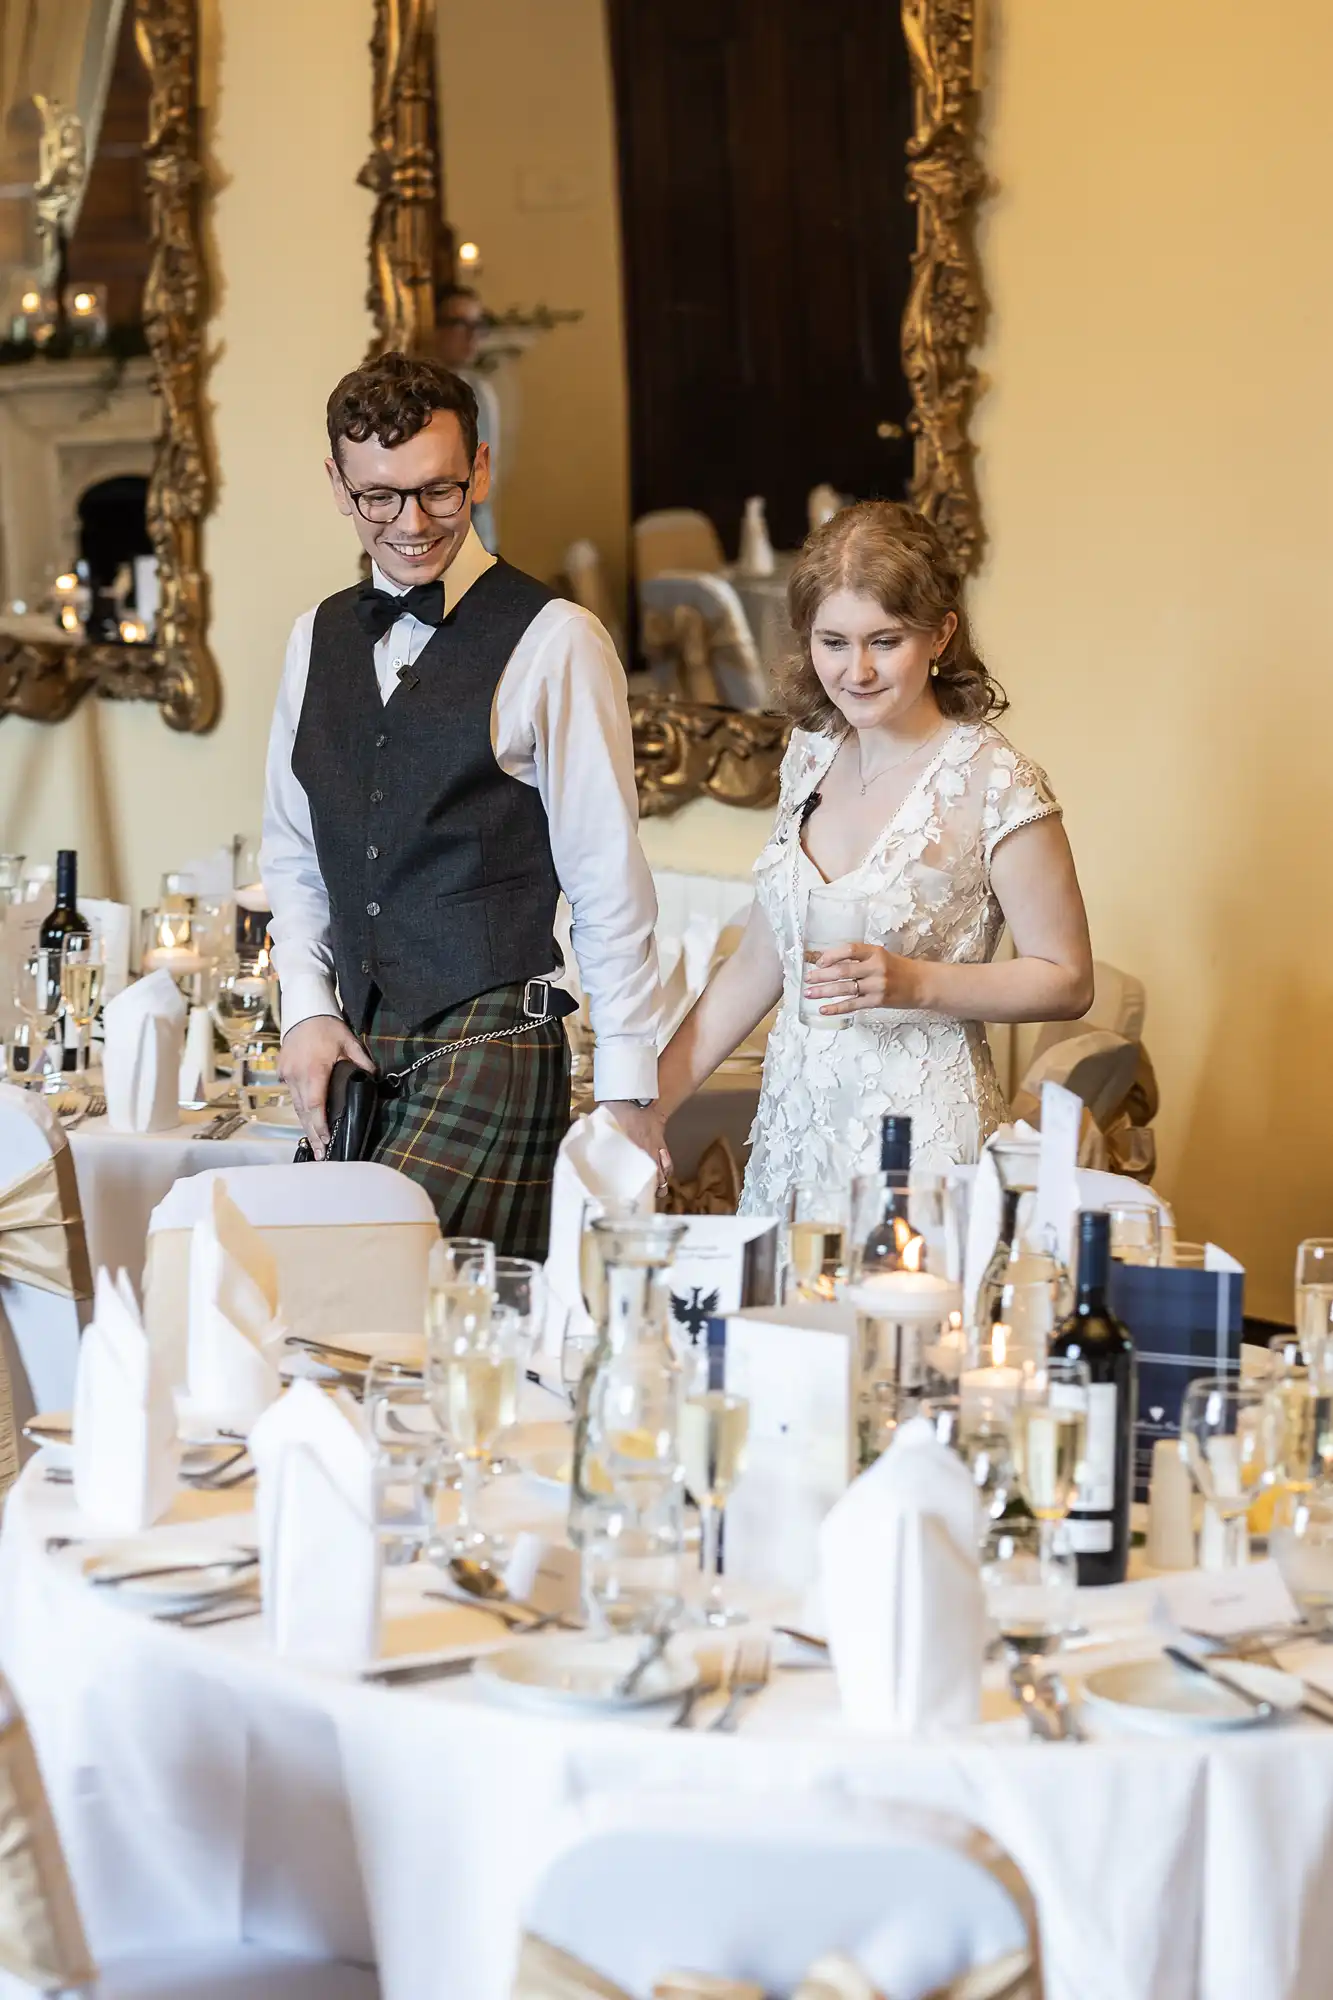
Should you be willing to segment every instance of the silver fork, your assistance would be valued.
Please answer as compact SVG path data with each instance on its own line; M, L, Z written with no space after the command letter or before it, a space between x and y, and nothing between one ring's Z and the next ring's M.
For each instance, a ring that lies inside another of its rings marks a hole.
M738 1725L742 1704L760 1694L768 1684L771 1673L771 1651L767 1640L748 1639L740 1641L727 1684L728 1700L718 1716L710 1725L710 1732L732 1733Z

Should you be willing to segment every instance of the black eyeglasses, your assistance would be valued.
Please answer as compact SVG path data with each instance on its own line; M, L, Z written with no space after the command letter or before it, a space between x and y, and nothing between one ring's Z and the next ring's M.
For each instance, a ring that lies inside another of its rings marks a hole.
M345 490L364 519L375 524L388 524L398 519L408 499L415 499L423 512L431 519L442 520L456 517L461 510L471 482L471 476L463 482L436 481L415 489L383 487L361 491L352 488L343 480Z

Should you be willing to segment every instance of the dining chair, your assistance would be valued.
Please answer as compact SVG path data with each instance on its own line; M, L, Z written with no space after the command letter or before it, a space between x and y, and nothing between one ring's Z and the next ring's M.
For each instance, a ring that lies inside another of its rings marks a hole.
M676 569L639 581L640 637L647 665L661 690L742 710L762 711L774 706L774 696L736 589L725 577Z
M1042 2000L1041 1952L1035 1907L1023 1876L1011 1858L979 1828L957 1817L910 1806L843 1797L640 1792L596 1798L573 1814L526 1906L514 2000L557 1989L540 1984L547 1953L610 1984L610 2000L650 2000L655 1982L676 1969L751 1982L766 1995L791 1995L816 1961L835 1953L852 1960L875 1990L905 2000Z
M216 1168L176 1181L150 1218L143 1292L145 1325L151 1339L168 1353L174 1383L186 1380L189 1264L193 1225L209 1214L214 1180L222 1179L232 1199L265 1240L277 1263L279 1311L289 1333L336 1342L340 1335L383 1333L420 1335L424 1324L429 1253L440 1234L433 1203L417 1181L375 1161Z
M591 540L579 539L569 545L563 560L562 569L572 600L593 614L606 630L622 663L625 659L625 643L622 623L612 603L600 552Z
M72 1405L80 1332L91 1315L92 1281L78 1187L67 1139L48 1103L39 1093L0 1083L0 1360L4 1365L0 1388L0 1491L8 1479L15 1432L34 1411L68 1410Z
M304 1959L247 1942L189 1950L178 1948L95 1963L85 1935L77 1897L26 1722L8 1685L0 1678L0 1968L0 2000L40 1994L80 1995L87 2000L377 2000L380 1987L369 1967Z
M705 572L719 572L724 567L724 553L715 527L707 515L696 509L676 508L652 511L641 516L633 524L634 573L638 583L667 571L686 570Z

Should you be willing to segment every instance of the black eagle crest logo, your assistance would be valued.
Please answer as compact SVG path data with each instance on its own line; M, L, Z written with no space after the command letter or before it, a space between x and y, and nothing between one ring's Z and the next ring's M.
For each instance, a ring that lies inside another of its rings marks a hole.
M697 1346L704 1332L708 1319L717 1313L721 1291L714 1289L701 1298L701 1287L691 1287L689 1300L673 1292L670 1296L672 1316L676 1323L687 1330L691 1346Z

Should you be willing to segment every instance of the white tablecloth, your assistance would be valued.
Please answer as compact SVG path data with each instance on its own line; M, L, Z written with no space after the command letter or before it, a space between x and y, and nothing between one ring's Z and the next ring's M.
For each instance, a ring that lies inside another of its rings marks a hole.
M300 1135L273 1131L252 1122L230 1139L206 1142L196 1135L213 1113L189 1114L182 1125L153 1134L126 1134L110 1130L105 1117L83 1121L70 1132L70 1142L80 1194L92 1267L126 1268L137 1287L141 1276L150 1214L177 1179L211 1168L272 1164L292 1159Z
M1050 2000L1324 2000L1333 1953L1333 1729L1300 1721L1223 1738L1106 1737L1083 1745L1031 1746L996 1688L986 1698L995 1719L947 1740L908 1742L857 1736L841 1725L828 1672L782 1672L731 1739L643 1724L539 1720L489 1703L465 1680L388 1689L293 1669L268 1655L257 1620L194 1633L151 1624L80 1582L73 1552L47 1554L46 1536L81 1532L69 1489L44 1483L35 1465L11 1495L0 1540L0 1658L28 1709L96 1950L237 1937L361 1958L378 1954L385 2000L505 2000L521 1903L551 1850L562 1813L592 1792L662 1786L838 1791L930 1803L969 1816L1002 1841L1025 1871L1041 1910ZM478 1613L426 1608L415 1570L390 1576L388 1651L489 1638L495 1625ZM1071 1674L1148 1646L1142 1629L1152 1585L1089 1595L1081 1610L1107 1644L1068 1657ZM179 1505L225 1540L252 1535L254 1523L194 1494ZM540 1490L521 1478L507 1482L506 1511L542 1519Z

